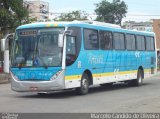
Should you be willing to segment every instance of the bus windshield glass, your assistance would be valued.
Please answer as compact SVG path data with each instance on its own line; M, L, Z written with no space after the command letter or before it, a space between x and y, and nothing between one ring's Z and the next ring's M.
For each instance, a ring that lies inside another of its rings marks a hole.
M64 32L64 28L44 28L42 29L33 29L21 30L17 30L13 44L12 56L11 61L12 67L32 67L36 66L45 67L51 67L53 66L60 67L62 63L62 47L58 47L58 35Z

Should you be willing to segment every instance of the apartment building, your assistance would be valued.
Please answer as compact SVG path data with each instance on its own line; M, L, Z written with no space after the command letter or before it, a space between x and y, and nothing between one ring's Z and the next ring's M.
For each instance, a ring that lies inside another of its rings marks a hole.
M153 19L153 30L156 35L157 49L160 53L160 19ZM160 55L160 54L159 53L159 55Z
M139 22L131 21L127 21L123 23L123 27L126 29L134 30L143 31L150 31L148 32L153 31L152 24L152 22Z
M37 18L37 20L45 20L49 18L49 3L47 2L42 1L38 0L34 1L25 1L24 3L27 8L28 8L29 12L29 16L33 18L35 18L33 17Z

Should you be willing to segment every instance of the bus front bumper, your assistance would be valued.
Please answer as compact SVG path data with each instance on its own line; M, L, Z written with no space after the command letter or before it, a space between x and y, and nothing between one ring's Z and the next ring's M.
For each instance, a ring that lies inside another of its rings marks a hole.
M64 75L64 71L60 73L60 75L53 80L47 81L20 81L16 79L13 75L12 73L11 75L11 88L13 91L20 92L46 92L59 90L63 90L65 88Z

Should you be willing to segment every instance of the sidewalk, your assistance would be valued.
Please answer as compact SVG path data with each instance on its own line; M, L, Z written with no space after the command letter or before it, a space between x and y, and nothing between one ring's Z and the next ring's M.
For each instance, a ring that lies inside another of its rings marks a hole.
M0 73L0 84L5 83L9 83L10 82L9 79L9 74L5 73Z

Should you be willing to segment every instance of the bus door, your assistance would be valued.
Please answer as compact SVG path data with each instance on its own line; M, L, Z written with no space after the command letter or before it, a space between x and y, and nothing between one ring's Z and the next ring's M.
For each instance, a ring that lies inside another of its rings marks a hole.
M66 36L66 73L65 71L66 75L74 76L72 75L81 75L81 72L80 71L82 67L82 60L84 60L80 58L81 56L80 57L81 53L80 55L81 45L82 37L81 28L79 27L69 27L68 30L72 32L70 34Z

